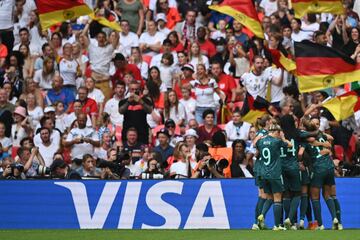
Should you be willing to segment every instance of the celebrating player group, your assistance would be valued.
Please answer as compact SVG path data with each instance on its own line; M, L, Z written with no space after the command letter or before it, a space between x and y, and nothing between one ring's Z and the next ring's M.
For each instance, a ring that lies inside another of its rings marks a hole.
M274 224L273 230L305 229L304 222L306 216L309 224L308 228L311 229L321 230L325 229L322 220L320 198L321 191L332 218L332 229L337 230L342 230L340 205L336 195L334 166L331 155L331 143L333 139L331 136L319 130L319 119L315 118L311 119L302 119L300 123L296 117L292 115L285 115L278 120L266 115L257 120L257 135L252 144L257 148L256 160L254 168L256 184L259 190L258 201L255 208L255 222L251 229L258 230L266 229L265 222L266 214L273 204L274 220ZM300 210L298 215L298 209L300 205ZM314 213L314 221L312 216Z

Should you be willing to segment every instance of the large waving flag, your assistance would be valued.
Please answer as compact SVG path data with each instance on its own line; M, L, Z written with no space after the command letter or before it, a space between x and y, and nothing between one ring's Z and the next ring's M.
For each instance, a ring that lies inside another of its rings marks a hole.
M259 96L257 96L255 100L252 95L250 95L247 91L245 100L243 106L241 110L242 121L247 122L253 124L255 124L258 118L262 117L263 115L267 113L267 109L269 108L269 102L263 98Z
M289 72L294 71L296 68L296 63L291 59L290 55L281 51L277 49L269 49L270 54L271 52L273 62L278 68L282 68Z
M347 83L353 82L360 78L360 65L355 63L355 61L336 49L318 44L308 41L304 41L300 42L295 42L295 53L296 71L298 78L300 92L309 92L323 89L338 86Z
M43 29L47 29L52 26L58 23L92 13L92 10L88 7L89 6L82 1L84 0L36 0L37 10L38 8L40 22Z
M301 18L308 13L330 13L339 15L344 14L344 8L341 0L291 0L293 9L294 9L296 18Z
M209 6L210 9L226 14L232 17L241 23L251 31L259 38L264 38L264 35L261 23L260 22L252 0L224 0L221 4L217 5L213 5Z
M322 104L322 106L328 109L337 121L339 121L344 120L353 115L356 111L360 110L360 98L357 94L356 92L352 91L347 93L340 96L335 97L326 102Z

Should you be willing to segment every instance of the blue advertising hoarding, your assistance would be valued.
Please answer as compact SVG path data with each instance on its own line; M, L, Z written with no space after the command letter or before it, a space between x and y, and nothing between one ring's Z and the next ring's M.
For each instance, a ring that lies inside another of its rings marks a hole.
M199 229L203 228L212 229L242 229L250 228L254 221L254 209L257 198L257 190L252 179L231 179L227 180L173 180L159 181L153 180L139 181L102 181L98 180L78 181L31 180L25 181L0 181L0 229L87 229L91 228L102 229ZM341 203L344 228L360 228L360 178L343 178L337 180L337 196ZM331 227L330 215L325 203L322 201L322 211L325 227ZM270 209L265 223L269 226L273 226L273 215Z

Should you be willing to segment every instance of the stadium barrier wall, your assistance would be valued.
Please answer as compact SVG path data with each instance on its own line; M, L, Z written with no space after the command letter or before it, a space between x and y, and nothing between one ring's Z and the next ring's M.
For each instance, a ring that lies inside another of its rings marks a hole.
M175 180L159 181L155 180L113 181L90 180L86 181L69 181L39 180L17 181L0 181L0 229L87 229L92 228L103 229L235 229L250 228L254 221L254 209L257 198L257 190L252 179L229 179L227 180ZM343 224L347 228L360 228L360 178L339 178L337 182L337 194L341 203ZM322 201L322 211L325 227L331 227L330 216L326 204ZM267 216L266 222L268 226L273 226L273 214L271 209Z

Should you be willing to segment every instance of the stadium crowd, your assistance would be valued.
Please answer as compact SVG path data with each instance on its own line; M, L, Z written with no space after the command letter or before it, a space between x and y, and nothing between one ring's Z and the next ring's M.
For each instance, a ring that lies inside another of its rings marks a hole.
M270 116L274 123L280 123L282 118L291 114L297 121L319 119L319 130L332 136L331 153L337 176L360 176L360 141L357 136L360 126L360 111L343 121L337 121L321 103L330 96L338 96L351 89L360 88L359 82L304 94L299 93L297 79L292 73L276 67L272 53L275 48L294 56L294 42L308 40L337 49L359 62L360 51L359 16L353 9L354 3L350 0L343 1L347 12L340 16L329 14L309 14L297 20L287 0L270 0L254 1L265 35L265 39L257 38L238 21L229 16L209 9L209 4L219 4L220 0L109 0L87 1L100 15L120 24L122 32L117 32L85 16L70 20L46 29L42 29L34 0L0 0L0 143L1 179L22 179L48 176L72 179L89 178L114 179L142 178L225 178L254 177L255 149L254 142L258 129L264 127L263 120ZM255 98L259 96L270 102L268 113L253 123L243 122L243 107L247 94Z

